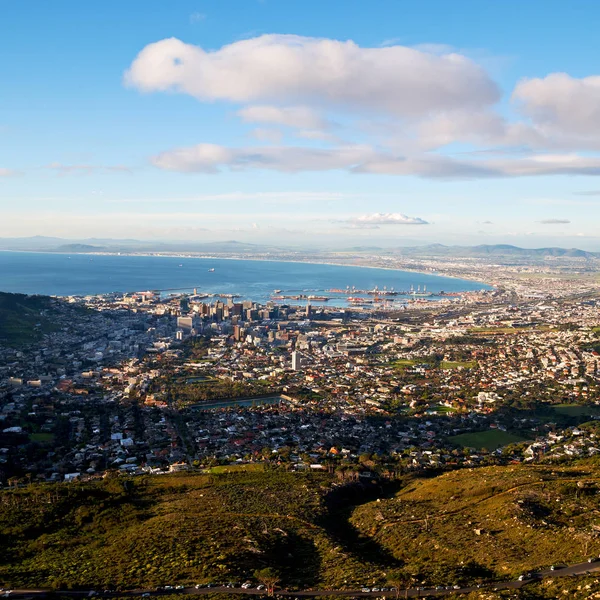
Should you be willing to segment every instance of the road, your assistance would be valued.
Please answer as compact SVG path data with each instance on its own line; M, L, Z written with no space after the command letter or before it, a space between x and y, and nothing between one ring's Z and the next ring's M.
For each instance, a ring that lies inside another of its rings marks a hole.
M541 579L584 575L600 571L600 561L595 563L584 562L567 566L554 570L547 570L532 573L530 578L523 580L493 582L482 584L478 587L465 587L454 589L451 585L441 589L430 588L401 590L399 598L419 598L447 596L453 593L467 593L481 589L485 590L516 589ZM94 597L99 598L165 596L177 594L192 595L204 595L216 593L222 593L242 595L266 596L266 592L255 588L245 589L238 587L215 586L202 588L189 587L178 589L111 591L100 591L96 592L91 590L59 591L60 595L78 598ZM283 589L275 591L275 596L296 598L307 597L334 596L360 598L377 597L396 598L396 591L376 592L364 592L360 590L313 590L291 591ZM14 589L5 597L22 599L27 598L45 598L53 595L54 591L47 589Z

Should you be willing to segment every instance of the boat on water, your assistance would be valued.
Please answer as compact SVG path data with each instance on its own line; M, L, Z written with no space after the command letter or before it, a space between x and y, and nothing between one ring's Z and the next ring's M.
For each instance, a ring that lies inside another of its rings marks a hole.
M215 269L214 268L210 268L209 267L208 272L215 272Z

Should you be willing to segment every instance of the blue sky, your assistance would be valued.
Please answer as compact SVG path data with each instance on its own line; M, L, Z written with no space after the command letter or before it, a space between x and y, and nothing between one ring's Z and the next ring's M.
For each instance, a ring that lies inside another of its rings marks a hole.
M600 4L588 1L421 2L330 0L77 1L1 0L0 11L0 236L53 235L72 238L109 237L148 239L238 240L306 245L453 243L511 243L532 247L552 244L600 250L600 70L597 31Z

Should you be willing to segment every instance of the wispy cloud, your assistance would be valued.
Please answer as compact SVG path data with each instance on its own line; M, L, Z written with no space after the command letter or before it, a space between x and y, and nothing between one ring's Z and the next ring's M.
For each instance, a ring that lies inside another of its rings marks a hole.
M162 197L150 198L146 197L134 198L120 198L108 201L114 203L141 203L145 204L154 203L184 203L245 202L256 201L277 204L291 204L322 203L356 198L361 195L340 192L318 191L244 192L240 191L197 195L186 197Z
M586 190L588 191L584 191L574 192L574 195L585 196L600 196L600 190Z
M361 226L366 225L373 225L377 226L382 225L425 225L429 223L420 217L413 217L400 213L373 213L348 219L347 222L352 224Z
M571 224L571 221L567 219L553 218L549 218L551 219L544 219L539 221L539 223L546 225Z
M18 172L12 169L4 168L0 168L0 177L9 177L14 176L18 174Z
M132 173L132 169L122 165L113 165L107 166L87 164L76 164L68 165L56 162L45 165L45 168L52 170L63 176L75 174L90 175L95 172L113 172Z
M196 24L206 20L207 14L203 13L197 11L190 14L189 19L190 23L192 24Z

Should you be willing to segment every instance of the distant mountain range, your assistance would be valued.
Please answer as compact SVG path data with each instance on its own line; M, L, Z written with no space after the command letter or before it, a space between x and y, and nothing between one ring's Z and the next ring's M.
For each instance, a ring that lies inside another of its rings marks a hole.
M188 241L182 242L150 241L127 239L112 239L90 238L79 240L68 240L61 238L38 236L18 238L0 238L0 250L54 252L77 253L104 252L116 253L121 252L182 252L231 253L243 253L286 252L290 249L266 245L259 245L237 241L207 242L198 242Z
M104 239L92 238L73 241L54 237L35 236L22 238L0 238L0 250L81 253L106 252L110 253L147 252L188 252L214 254L268 254L277 255L294 253L309 254L326 254L344 252L351 252L365 254L387 254L416 257L430 257L485 258L498 257L528 259L542 259L547 257L596 259L600 257L600 252L591 252L574 248L568 249L556 247L550 247L530 249L507 244L464 246L451 246L440 244L400 247L358 246L340 249L284 247L271 245L260 245L232 240L217 242L177 242L147 241L128 239Z
M440 244L432 244L432 245L402 248L398 248L396 251L401 254L437 256L474 257L497 256L509 256L527 258L560 257L583 258L600 258L600 253L596 252L590 252L574 248L568 249L557 247L550 247L531 249L523 248L506 244L467 246L447 246Z

